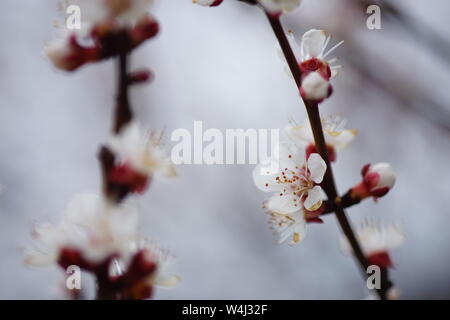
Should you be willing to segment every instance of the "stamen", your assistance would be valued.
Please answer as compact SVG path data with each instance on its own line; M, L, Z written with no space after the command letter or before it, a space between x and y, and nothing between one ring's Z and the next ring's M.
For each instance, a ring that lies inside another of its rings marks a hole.
M327 61L329 65L330 65L338 60L338 58L336 57L332 59Z
M322 59L326 58L327 56L341 45L344 43L344 40L341 41L334 46L323 55Z
M323 54L330 41L331 37L329 36L328 36L325 41L322 48L321 53L320 52L319 57L323 57L324 58Z

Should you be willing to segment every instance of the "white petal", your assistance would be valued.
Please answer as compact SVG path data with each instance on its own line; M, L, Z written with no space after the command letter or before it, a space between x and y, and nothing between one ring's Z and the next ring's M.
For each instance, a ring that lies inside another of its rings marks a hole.
M282 214L289 214L299 210L300 209L299 198L291 194L286 194L281 196L278 194L273 196L265 202L265 208L271 211Z
M315 187L309 190L308 189L308 194L304 202L304 205L307 210L314 211L318 209L322 203L322 202L326 197L321 187L319 186L315 186Z
M325 130L324 132L325 134L325 138L327 143L333 146L336 150L337 151L339 151L343 149L349 144L353 141L356 135L356 131L354 130L350 130L336 131L338 132Z
M264 165L265 164L259 164L253 171L253 177L255 185L263 192L272 192L281 190L284 186L282 184L277 182L276 178L280 172L276 166L272 166L268 164ZM273 170L274 167L276 167L276 170Z
M278 182L277 177L281 177L283 171L287 178L295 174L296 167L301 167L304 163L304 149L300 149L291 144L280 144L278 154L274 155L270 158L264 161L253 170L253 178L256 185L259 189L265 192L274 191L278 191L285 187L283 184Z
M290 236L293 236L293 232L294 228L293 226L290 226L283 231L278 234L278 237L277 244L281 244L287 240Z
M64 223L78 225L88 227L92 226L92 225L97 218L97 216L104 212L105 208L105 202L103 198L95 194L79 194L74 197L69 203L64 213Z
M380 177L377 185L373 189L386 187L391 188L394 186L396 179L396 175L392 167L389 163L377 163L379 164L371 165L368 171L368 173L377 173Z
M182 278L176 275L172 275L172 276L161 277L161 276L156 278L155 283L155 285L166 288L173 288L178 285Z
M268 12L273 13L286 12L290 12L297 8L300 4L302 0L259 0L260 3Z
M301 44L302 48L303 60L306 60L315 57L321 58L319 56L323 51L324 47L327 37L325 31L321 30L312 29L307 32L303 35Z
M282 143L280 146L280 170L282 171L287 168L291 170L295 170L295 167L300 167L304 165L305 159L305 148L301 147L300 149L297 145L292 144Z
M145 141L142 140L143 135L140 128L139 124L135 122L131 122L131 123L124 127L118 134L111 137L108 144L112 151L122 157L127 159L132 158L139 157L141 151Z
M301 88L302 90L302 94L305 99L310 100L320 101L328 97L329 93L330 83L317 72L311 72L303 79Z
M310 174L310 178L316 183L318 184L322 182L324 175L326 171L327 167L325 162L320 155L316 153L312 153L309 157L307 163Z
M303 148L310 144L310 143L314 141L312 131L308 121L307 120L304 124L298 125L289 125L285 128L285 132L286 134L298 147Z
M307 234L307 222L304 216L304 215L303 211L299 211L295 216L296 224L295 224L293 232L294 232L293 237L291 244L292 245L302 242L305 238Z
M297 61L301 61L301 53L300 46L296 40L295 37L294 33L290 30L287 33L287 37L290 45L296 57ZM284 55L283 56L284 58Z
M405 236L403 232L399 226L392 224L385 228L387 229L385 233L385 243L387 248L391 249L397 247L401 245L405 242Z
M56 262L56 258L54 255L40 252L38 251L29 251L25 253L25 258L24 260L26 265L37 267L43 267L48 266L53 263Z

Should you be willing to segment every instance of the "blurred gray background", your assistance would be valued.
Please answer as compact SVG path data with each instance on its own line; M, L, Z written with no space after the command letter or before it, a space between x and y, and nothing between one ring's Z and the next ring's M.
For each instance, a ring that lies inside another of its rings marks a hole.
M298 37L309 28L323 28L346 42L336 53L345 67L333 83L336 93L320 107L324 114L340 113L348 119L348 126L360 130L356 141L339 155L335 170L339 188L342 192L360 180L359 169L367 162L391 161L398 174L398 182L393 191L376 204L369 200L347 211L355 225L367 216L402 222L407 234L407 243L393 252L395 267L392 277L405 299L450 299L450 209L447 201L450 193L450 105L449 2L445 0L417 1L382 1L401 10L382 9L382 30L369 31L366 27L365 5L359 0L304 0L300 10L283 18L285 28L294 30ZM58 18L56 0L2 0L0 6L0 183L4 187L0 199L0 299L50 299L63 297L57 292L64 275L58 268L31 269L23 265L21 249L31 244L29 233L34 222L57 222L68 201L79 192L98 192L100 179L96 154L99 144L107 138L114 93L114 68L111 61L89 66L71 75L55 70L41 53L44 43L53 37L53 20ZM341 233L334 216L327 216L324 225L311 225L308 237L298 247L276 246L260 204L268 195L257 190L252 181L252 165L205 166L185 165L179 167L180 178L169 183L154 183L141 201L141 233L152 237L177 255L176 269L184 279L175 290L156 290L156 299L361 299L365 297L364 283L355 262L341 253L338 243ZM232 0L225 0L223 6L213 9L193 5L190 0L158 0L154 12L162 27L161 33L134 53L133 67L150 67L157 76L153 84L132 89L132 102L141 122L156 128L166 127L167 139L175 128L193 129L193 120L202 120L205 128L283 128L291 116L301 123L305 115L293 81L285 73L275 49L275 39L261 11Z

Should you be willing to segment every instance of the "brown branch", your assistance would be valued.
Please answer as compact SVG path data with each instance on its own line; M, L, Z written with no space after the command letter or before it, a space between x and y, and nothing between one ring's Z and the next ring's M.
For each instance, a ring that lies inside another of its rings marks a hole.
M327 164L327 169L324 178L323 187L329 199L335 200L339 200L332 168L328 156L326 144L322 126L318 104L315 102L303 100L305 105L313 133L316 147L318 152ZM274 33L277 38L290 69L298 88L301 88L301 72L296 58L289 43L285 33L280 22L279 17L273 16L265 12ZM363 275L367 278L366 270L370 264L364 254L343 208L339 206L335 208L335 214L343 232L347 238L360 265ZM381 300L386 300L386 292L391 284L387 279L387 277L383 277L382 286L377 292Z
M133 118L133 114L130 106L129 97L129 88L130 84L128 72L128 57L130 41L126 31L125 30L117 34L115 41L119 54L117 58L118 76L116 103L113 118L113 126L112 130L114 134L118 134ZM130 192L128 187L112 182L109 178L109 174L115 165L116 157L114 153L106 146L101 146L98 156L100 164L102 176L103 192L108 200L119 204ZM103 280L108 277L108 270L103 274L97 274L97 300L115 300L114 291L108 286L104 284L108 281Z
M127 31L122 31L116 35L115 43L117 47L116 49L119 54L117 58L117 65L118 75L116 105L113 117L113 126L112 130L114 134L118 134L124 126L128 124L132 120L133 116L129 100L129 88L130 84L128 72L128 57L130 42ZM120 202L129 194L130 190L125 186L111 182L108 176L115 165L116 157L112 151L107 146L102 146L99 152L98 156L100 163L102 173L103 187L103 191L106 197L112 201L118 203Z
M332 213L339 209L345 209L357 204L361 202L361 199L357 198L351 196L351 188L347 193L342 196L336 198L332 200L327 200L323 202L322 210L321 215L325 215L327 214Z
M113 130L117 135L123 127L132 120L133 115L130 106L128 92L129 85L130 83L128 77L128 53L129 39L127 34L125 31L118 35L119 55L117 59L118 61L118 82L116 108L114 118L114 126Z

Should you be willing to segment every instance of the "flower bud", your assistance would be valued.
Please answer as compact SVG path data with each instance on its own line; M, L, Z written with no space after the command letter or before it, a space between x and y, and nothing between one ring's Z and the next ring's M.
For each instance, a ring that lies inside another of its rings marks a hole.
M326 98L330 96L332 92L332 88L328 80L321 75L317 72L311 72L305 76L302 83L300 90L301 96L306 100L314 101L318 103L322 102Z
M87 63L98 60L101 51L96 47L82 47L78 42L76 35L72 35L65 39L59 39L49 43L44 49L45 53L56 68L68 71L73 71Z
M149 176L141 173L132 168L130 164L127 163L116 166L108 173L108 178L110 182L126 187L133 192L141 194L147 189L150 180Z
M353 188L351 193L353 198L358 197L359 199L363 199L371 196L376 199L382 197L388 193L390 189L394 186L396 180L396 176L391 165L387 163L377 163L379 164L372 165L368 164L364 166L361 173L362 173L363 178L362 182Z
M159 25L157 21L150 15L146 15L140 19L134 27L129 32L129 37L133 48L137 47L145 41L155 36L159 33Z

